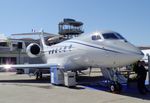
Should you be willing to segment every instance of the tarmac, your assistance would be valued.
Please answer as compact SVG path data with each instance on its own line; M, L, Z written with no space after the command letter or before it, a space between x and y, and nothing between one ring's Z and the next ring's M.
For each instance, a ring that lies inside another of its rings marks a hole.
M136 87L131 85L130 87L124 86L122 93L119 94L111 93L107 87L104 87L99 85L94 81L92 80L97 80L100 78L96 76L92 77L93 76L87 77L80 77L83 78L78 80L79 82L76 88L70 88L62 86L55 86L51 84L49 78L45 78L40 80L35 80L34 76L29 77L27 74L18 75L14 72L8 72L2 73L1 71L0 76L0 103L150 103L150 93L146 95L140 95L137 90ZM93 81L88 84L88 80Z

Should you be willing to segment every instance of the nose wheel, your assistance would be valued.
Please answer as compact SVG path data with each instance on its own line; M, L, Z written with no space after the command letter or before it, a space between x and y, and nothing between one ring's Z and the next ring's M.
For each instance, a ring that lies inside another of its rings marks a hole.
M122 85L121 84L117 82L114 82L110 84L110 88L109 86L111 92L116 93L120 93L122 90Z

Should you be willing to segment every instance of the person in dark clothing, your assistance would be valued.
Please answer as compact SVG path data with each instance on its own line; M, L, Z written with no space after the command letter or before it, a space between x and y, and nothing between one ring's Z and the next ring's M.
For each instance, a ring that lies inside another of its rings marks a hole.
M145 85L146 75L147 75L147 71L145 67L145 62L143 61L139 61L141 62L138 62L137 68L136 73L137 71L137 85L138 89L141 94L145 94L149 91L148 90Z
M137 62L133 64L133 70L137 75L139 63L142 61L137 61Z

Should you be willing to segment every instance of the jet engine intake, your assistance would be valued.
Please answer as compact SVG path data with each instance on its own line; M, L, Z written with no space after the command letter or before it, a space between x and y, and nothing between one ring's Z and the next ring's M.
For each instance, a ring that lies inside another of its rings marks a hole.
M40 48L39 44L35 43L32 43L28 45L26 51L26 52L28 56L33 58L38 57L40 56L41 52L41 46Z

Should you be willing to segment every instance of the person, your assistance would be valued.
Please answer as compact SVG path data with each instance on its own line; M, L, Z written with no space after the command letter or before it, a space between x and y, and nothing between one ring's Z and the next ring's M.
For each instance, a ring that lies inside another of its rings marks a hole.
M138 89L141 94L145 94L150 91L146 88L145 83L147 72L146 68L145 67L145 62L144 61L140 61L139 63L138 61L137 67L137 71L136 69L137 75L137 85Z
M141 61L139 61L135 62L132 66L133 66L133 70L137 75L138 70L138 66L140 62Z

